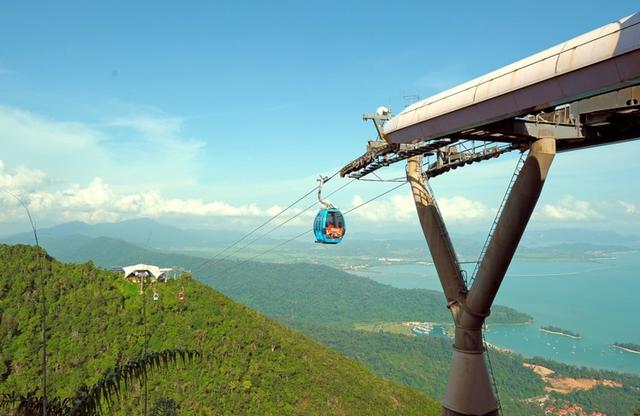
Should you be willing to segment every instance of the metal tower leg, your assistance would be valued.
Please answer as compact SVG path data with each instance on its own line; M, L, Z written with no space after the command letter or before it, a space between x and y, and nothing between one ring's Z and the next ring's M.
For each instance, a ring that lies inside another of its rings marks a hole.
M423 181L422 172L422 156L415 156L408 159L407 166L407 178L410 183L420 222L430 251L449 307L455 319L459 316L460 306L463 302L467 292L467 288L462 275L454 249L445 225L434 198L429 189Z
M419 219L446 297L456 328L455 333L453 359L447 388L443 402L442 415L457 415L489 416L498 415L499 404L494 394L485 360L485 351L482 338L482 325L489 314L491 306L538 199L555 153L555 139L540 139L532 144L526 161L508 196L471 289L467 291L449 235L434 198L423 179L421 167L421 156L409 158L407 166L407 178L411 185Z

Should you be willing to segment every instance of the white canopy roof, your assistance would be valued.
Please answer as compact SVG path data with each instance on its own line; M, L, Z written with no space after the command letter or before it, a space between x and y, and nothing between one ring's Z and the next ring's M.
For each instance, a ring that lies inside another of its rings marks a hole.
M139 264L123 267L125 277L129 276L135 272L146 271L150 273L153 277L158 278L164 273L173 270L170 268L162 268L153 265Z

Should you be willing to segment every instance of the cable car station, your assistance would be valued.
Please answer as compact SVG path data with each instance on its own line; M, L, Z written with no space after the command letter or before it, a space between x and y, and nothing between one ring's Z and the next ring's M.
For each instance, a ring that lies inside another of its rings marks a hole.
M447 389L442 404L442 415L499 415L500 406L490 368L483 333L483 325L538 200L556 153L640 138L640 14L636 13L500 69L411 105L395 116L383 106L373 115L363 117L374 122L378 135L377 140L369 142L365 153L342 168L340 176L360 179L385 166L406 160L406 179L410 184L420 224L434 263L455 327L452 362ZM467 276L461 268L434 194L429 185L430 179L455 169L494 158L511 151L519 151L521 156L471 276Z

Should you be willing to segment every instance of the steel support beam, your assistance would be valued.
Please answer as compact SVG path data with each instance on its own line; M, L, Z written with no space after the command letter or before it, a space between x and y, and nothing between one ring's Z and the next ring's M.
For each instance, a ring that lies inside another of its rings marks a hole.
M415 156L408 159L407 166L407 178L410 183L420 222L442 286L447 300L447 304L455 318L459 316L460 306L464 301L467 291L452 243L443 220L433 196L423 180L422 171L422 156Z
M485 360L485 350L482 337L482 326L490 311L491 306L538 199L555 153L555 139L541 139L531 144L528 157L508 196L473 285L469 291L466 286L447 230L434 198L422 175L422 161L420 156L409 158L407 165L407 178L411 185L419 219L456 327L453 348L453 359L447 388L442 405L442 414L454 416L498 416L498 402L494 394Z
M461 319L461 324L465 327L479 327L483 323L477 318L489 315L491 306L540 195L550 167L556 152L555 139L546 138L537 140L531 144L529 154L524 165L509 194L504 207L479 268L466 302L466 309L469 313Z

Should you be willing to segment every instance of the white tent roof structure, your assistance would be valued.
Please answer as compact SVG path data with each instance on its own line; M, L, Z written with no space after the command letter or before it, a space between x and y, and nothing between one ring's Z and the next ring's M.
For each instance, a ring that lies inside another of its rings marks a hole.
M161 268L157 266L153 265L141 264L137 264L135 265L127 266L123 267L125 277L129 276L136 272L146 271L150 273L153 277L157 279L165 273L172 270L171 268Z

